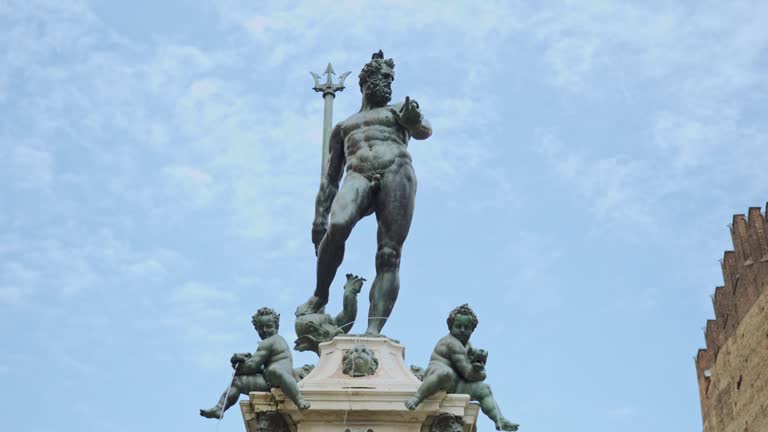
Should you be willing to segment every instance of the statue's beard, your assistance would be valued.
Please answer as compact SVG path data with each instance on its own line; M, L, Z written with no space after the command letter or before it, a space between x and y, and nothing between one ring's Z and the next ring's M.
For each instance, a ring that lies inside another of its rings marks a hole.
M391 99L391 90L385 85L381 83L374 81L370 81L368 87L367 85L365 96L368 101L370 105L377 106L385 106Z

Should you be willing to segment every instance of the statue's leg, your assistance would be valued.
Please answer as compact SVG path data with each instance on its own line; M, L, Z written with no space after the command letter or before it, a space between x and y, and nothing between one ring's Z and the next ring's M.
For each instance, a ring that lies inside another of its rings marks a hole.
M416 188L416 178L412 166L408 164L403 164L393 171L387 172L381 180L380 190L375 199L374 207L378 223L376 266L376 276L370 291L370 299L369 320L367 334L378 335L388 319L396 301L399 291L399 270L402 246L408 234L414 211Z
M317 313L328 302L329 289L337 270L343 259L345 243L355 225L363 216L370 205L371 192L369 181L357 173L349 173L344 180L343 185L334 199L332 205L328 229L318 249L316 289L312 298L303 306L299 307L298 316L307 313Z
M288 398L301 410L307 409L310 407L310 403L304 399L299 390L297 382L291 370L285 370L279 367L272 367L268 369L267 373L272 384L274 386L280 387Z
M236 376L231 383L228 389L223 392L216 405L212 408L200 410L200 415L209 418L221 418L224 411L225 411L237 402L241 394L248 394L249 392L255 390L250 389L249 386L252 376ZM263 382L263 377L259 376Z
M497 430L516 431L519 425L513 423L504 417L492 393L490 386L484 382L462 382L457 388L456 392L459 393L469 394L471 399L479 402L482 412L494 422Z
M422 383L416 392L405 401L405 405L408 409L413 410L425 399L442 390L451 390L452 384L456 379L456 373L450 368L446 366L442 366L426 373Z

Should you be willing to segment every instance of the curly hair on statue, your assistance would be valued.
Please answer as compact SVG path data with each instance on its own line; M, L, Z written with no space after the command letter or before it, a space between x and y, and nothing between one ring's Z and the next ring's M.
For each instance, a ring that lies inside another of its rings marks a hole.
M252 320L255 321L262 316L266 316L270 315L274 317L275 323L276 328L280 328L279 327L280 314L274 310L268 307L262 307L252 316Z
M471 318L472 328L476 328L479 322L477 317L472 309L466 303L453 309L450 313L447 319L447 324L449 329L452 327L456 316L461 315L469 316Z
M395 65L393 58L384 59L383 50L379 50L377 53L373 53L371 61L365 65L359 75L359 85L361 90L365 84L369 81L370 77L377 73L381 72L386 65L390 69L394 69ZM392 71L393 75L394 80L394 71Z

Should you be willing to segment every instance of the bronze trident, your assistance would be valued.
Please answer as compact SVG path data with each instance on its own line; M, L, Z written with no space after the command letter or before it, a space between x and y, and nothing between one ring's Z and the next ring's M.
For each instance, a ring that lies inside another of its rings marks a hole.
M321 92L325 102L324 111L323 136L321 166L321 181L325 176L327 169L329 150L329 143L332 125L333 102L336 92L344 91L344 81L351 72L345 72L339 76L339 82L334 85L332 75L336 74L329 62L324 74L328 76L326 82L321 84L319 75L315 73L311 72L310 73L314 79L314 85L313 89L317 92Z

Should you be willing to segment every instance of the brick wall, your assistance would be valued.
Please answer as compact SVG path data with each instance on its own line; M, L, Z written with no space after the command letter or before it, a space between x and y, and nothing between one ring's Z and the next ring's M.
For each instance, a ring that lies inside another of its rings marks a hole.
M747 217L735 214L731 228L734 251L725 252L722 262L724 285L716 288L712 299L716 319L707 321L705 332L706 349L699 350L696 360L697 373L705 432L768 432L768 308L768 240L766 236L765 219L759 208L750 208Z

